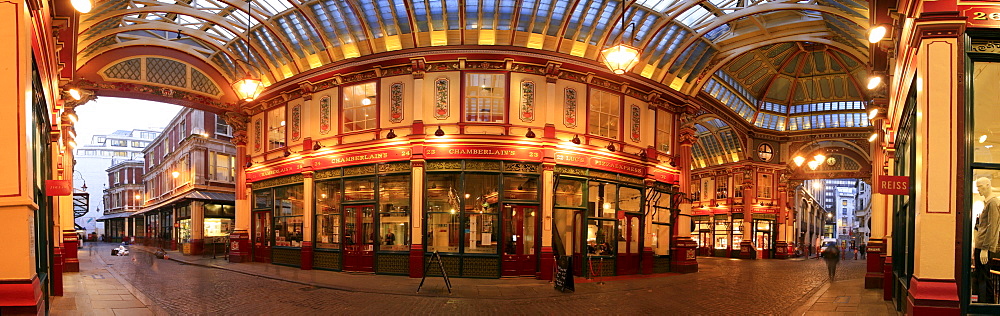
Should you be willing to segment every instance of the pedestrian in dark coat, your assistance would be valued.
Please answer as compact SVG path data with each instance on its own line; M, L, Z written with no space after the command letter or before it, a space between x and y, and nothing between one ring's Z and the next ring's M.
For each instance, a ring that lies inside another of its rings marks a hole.
M836 268L839 262L841 254L838 248L834 246L826 248L822 255L822 256L826 262L828 269L829 277L832 282L835 278Z

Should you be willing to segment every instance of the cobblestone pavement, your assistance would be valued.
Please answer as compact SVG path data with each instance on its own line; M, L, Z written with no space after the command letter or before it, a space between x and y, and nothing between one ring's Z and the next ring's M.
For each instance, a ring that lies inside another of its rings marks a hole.
M460 297L450 296L443 288L441 278L429 279L420 294L414 292L417 280L401 276L381 276L367 275L358 278L360 289L371 285L372 291L342 290L311 286L227 270L158 259L145 252L133 251L134 256L124 257L110 256L110 243L98 252L112 269L169 314L200 315L263 314L284 315L339 314L380 314L393 313L416 314L577 314L581 313L627 315L643 314L728 315L763 314L787 315L806 304L828 280L823 260L744 260L717 258L699 258L700 273L603 282L579 283L575 293L558 293L546 282L527 279L476 280L470 279L453 279L456 288L476 285L479 293L490 288L505 295L465 294ZM842 260L837 280L863 279L864 261ZM302 273L318 273L331 278L348 278L357 276L345 273L320 271L305 271ZM395 286L403 290L392 291L379 290Z

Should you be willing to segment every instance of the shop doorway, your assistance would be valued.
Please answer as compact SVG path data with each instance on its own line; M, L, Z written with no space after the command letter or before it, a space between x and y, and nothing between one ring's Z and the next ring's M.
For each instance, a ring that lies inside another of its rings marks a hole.
M272 215L270 211L253 212L253 241L253 261L269 263L271 262L271 217Z
M353 206L344 206L344 233L343 237L344 253L344 271L354 271L373 272L373 266L374 260L373 256L374 244L374 205L355 205Z
M640 257L640 224L642 220L641 215L630 214L626 214L619 221L619 229L618 248L616 268L616 275L638 274Z
M755 238L755 244L762 259L768 259L772 258L773 243L774 241L772 232L774 228L774 221L768 220L754 220Z
M537 268L538 239L537 232L537 206L515 205L505 205L503 213L503 228L502 249L503 253L501 270L503 276L518 276L535 275Z

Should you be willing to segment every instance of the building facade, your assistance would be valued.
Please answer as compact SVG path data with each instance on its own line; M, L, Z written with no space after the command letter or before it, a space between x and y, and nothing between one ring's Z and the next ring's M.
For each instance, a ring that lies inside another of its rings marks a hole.
M139 198L142 208L127 218L136 242L167 249L180 250L188 254L201 254L207 246L225 249L224 237L228 236L234 228L234 198L236 175L235 145L231 141L233 135L230 126L219 116L210 112L187 108L180 111L157 138L144 150L145 162L143 177L144 186Z
M105 189L102 198L105 209L98 221L104 222L105 229L101 235L102 240L108 242L129 242L132 235L131 227L128 223L128 217L142 207L142 198L145 187L143 182L144 164L143 160L128 160L115 161L107 170L107 180L110 185L108 189Z
M107 169L119 162L127 160L143 160L142 150L161 132L156 129L134 129L132 130L118 130L110 134L92 136L89 144L81 144L74 149L76 163L75 168L75 187L87 192L90 198L88 205L89 210L85 216L76 219L76 223L85 229L85 234L95 233L96 235L107 234L99 219L109 207L102 198L107 190L115 185L109 181Z

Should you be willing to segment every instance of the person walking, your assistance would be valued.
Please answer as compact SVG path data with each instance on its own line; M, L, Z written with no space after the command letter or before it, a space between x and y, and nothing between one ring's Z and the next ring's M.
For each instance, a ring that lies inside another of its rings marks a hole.
M827 247L821 255L826 262L828 269L829 277L831 282L835 280L836 268L839 262L841 254L838 247L833 246Z

